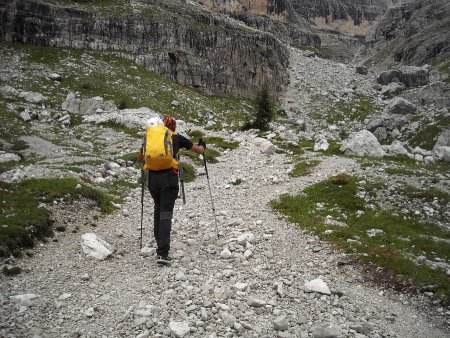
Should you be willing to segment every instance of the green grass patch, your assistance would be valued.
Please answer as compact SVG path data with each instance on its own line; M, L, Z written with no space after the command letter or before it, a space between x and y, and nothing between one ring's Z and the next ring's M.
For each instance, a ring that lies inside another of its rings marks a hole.
M440 162L433 164L427 164L420 162L418 162L404 155L400 155L396 156L390 156L382 158L356 158L362 168L384 168L386 173L393 175L415 176L419 177L426 176L433 176L437 174L447 174L450 170L450 165L444 162Z
M426 189L418 189L410 185L405 185L400 189L402 193L409 197L411 199L419 199L425 202L432 202L436 198L441 201L444 205L450 202L450 194L447 193L437 188L433 187Z
M109 193L120 198L125 192L136 188L140 187L140 174L139 177L136 177L136 182L131 182L124 180L119 179L115 179L110 182L106 182L98 185L102 187Z
M0 142L0 150L10 153L20 154L20 151L27 149L28 145L25 141L21 140L20 137L26 135L29 128L26 123L20 120L19 116L19 112L7 109L6 102L2 101L0 104L0 134L3 142ZM18 163L23 164L25 163L22 161L18 162L12 161L0 163L0 173L8 171L18 165Z
M322 119L325 115L327 124L338 124L342 123L346 121L357 121L361 122L365 119L371 114L375 112L380 112L381 108L373 104L373 102L368 98L358 98L351 101L340 101L334 104L328 108L323 112L312 114L312 116L318 119Z
M82 198L87 198L97 202L97 204L103 213L107 213L111 212L115 209L112 204L112 198L103 192L84 185L79 189L74 189L79 182L71 178L59 178L57 179L32 179L23 181L19 183L12 183L0 182L0 189L2 197L2 207L3 211L0 215L0 245L2 254L5 255L19 247L33 247L35 238L42 240L53 235L51 216L49 212L46 208L40 207L40 203L51 203L56 199L62 199L67 202Z
M402 280L412 281L418 285L432 284L437 285L436 292L447 300L450 300L450 285L445 271L416 264L407 257L424 255L430 259L434 257L439 257L447 261L450 259L450 244L444 241L436 242L429 236L435 236L448 241L450 237L450 233L443 230L434 224L424 223L412 218L407 219L394 213L380 209L366 208L364 200L357 196L359 178L340 175L316 184L305 189L302 194L297 196L285 195L278 200L272 202L272 206L303 228L313 231L322 238L326 239L348 252L353 253L362 259L390 269ZM348 226L327 225L326 219L329 214L336 221L344 223ZM368 231L373 228L380 229L384 233L371 237ZM331 234L324 234L325 230L332 230Z
M195 139L199 140L199 139L204 137L204 133L202 131L198 130L189 130L188 132L187 130L187 134L191 139Z
M278 139L274 141L278 148L283 150L288 153L294 155L300 155L304 154L306 149L307 150L312 151L314 146L314 141L305 139L301 139L296 145L288 144L285 142Z
M329 143L329 147L328 149L324 151L319 151L325 155L329 156L336 155L342 155L342 152L340 151L341 143L338 142L334 140L329 140L328 143Z
M440 134L446 129L450 127L450 119L446 116L444 114L440 114L431 120L425 120L420 123L421 129L407 142L413 147L419 146L423 149L432 150Z
M289 175L292 177L298 177L307 175L311 173L314 167L315 167L320 164L320 160L305 160L295 164L295 166L291 173Z
M220 137L204 137L203 139L206 143L208 148L208 145L212 144L223 149L226 149L231 150L235 149L239 146L239 142L237 141L227 141Z

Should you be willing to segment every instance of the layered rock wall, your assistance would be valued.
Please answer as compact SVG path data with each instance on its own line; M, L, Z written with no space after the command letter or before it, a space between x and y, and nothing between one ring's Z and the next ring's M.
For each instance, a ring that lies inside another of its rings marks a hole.
M420 66L437 58L444 60L450 53L450 2L447 0L416 0L403 3L390 9L375 28L367 35L366 40L370 48L369 53L373 54L370 64L389 66L397 63Z
M301 16L315 23L320 28L331 29L343 33L351 35L366 35L370 27L374 25L377 21L392 4L400 0L292 0L293 6L297 15Z
M288 49L271 34L261 32L231 23L223 17L215 16L203 11L196 10L179 12L158 7L135 14L128 12L111 15L106 15L77 6L59 6L32 0L0 0L0 15L2 22L0 29L0 41L28 43L37 45L78 48L114 53L133 60L149 69L177 82L194 87L211 94L223 94L241 97L253 97L263 83L268 82L273 90L277 91L286 80L289 55Z

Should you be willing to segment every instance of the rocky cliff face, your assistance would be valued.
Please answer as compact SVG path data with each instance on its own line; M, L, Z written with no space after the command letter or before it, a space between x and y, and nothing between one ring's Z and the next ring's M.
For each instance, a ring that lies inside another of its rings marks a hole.
M446 0L416 0L401 4L390 9L375 28L374 30L369 33L366 39L370 48L369 53L371 57L368 62L375 65L389 66L398 63L413 65L422 65L433 60L438 62L447 60L450 53L450 3Z
M0 42L20 42L61 47L81 48L117 54L133 60L149 69L180 83L199 89L207 93L232 95L240 97L252 97L264 82L268 82L275 91L286 81L289 52L272 34L262 32L234 23L228 18L215 15L182 3L161 2L155 1L150 5L142 3L138 9L130 7L112 7L102 12L94 10L90 7L78 5L65 6L30 0L0 0L0 15L2 22L0 29Z
M315 23L318 27L335 30L339 32L351 35L366 35L368 30L383 14L387 8L391 6L393 1L396 2L396 0L338 0L334 1L328 0L292 0L294 9L297 14Z
M234 15L238 13L244 13L252 15L262 15L284 21L289 21L297 24L303 27L309 26L308 22L320 28L335 30L345 34L356 35L366 35L368 29L384 14L385 10L401 0L287 0L195 0L199 3L205 6L212 11L222 12Z

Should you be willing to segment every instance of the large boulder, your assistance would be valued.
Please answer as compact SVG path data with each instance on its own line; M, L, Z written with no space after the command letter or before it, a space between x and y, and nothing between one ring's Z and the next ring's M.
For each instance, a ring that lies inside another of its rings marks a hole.
M388 112L391 114L400 114L404 115L409 114L413 114L416 112L417 108L414 104L405 99L401 97L394 97L389 103L387 107Z
M388 153L391 155L406 155L409 153L407 149L404 147L402 143L396 140L391 143L391 145L389 145L383 146L383 149Z
M275 153L276 149L274 145L268 140L263 138L257 137L252 141L257 147L258 147L261 152L262 153L268 155L272 155Z
M377 78L377 82L382 85L387 85L393 82L400 82L404 83L407 87L414 87L426 85L429 81L429 73L427 68L423 67L406 66L402 66L397 70L391 70L380 73Z
M141 130L145 129L149 124L153 124L155 120L158 121L158 124L161 123L162 115L146 107L142 107L137 109L124 109L117 112L104 113L100 114L86 115L83 116L83 122L96 123L96 124L108 122L113 122L119 124L128 128L133 128ZM181 123L180 126L177 126L177 132L181 132L180 130L182 129L183 123Z
M441 146L434 148L433 153L443 161L445 162L449 162L450 164L450 147L446 146Z
M363 66L356 66L356 73L363 75L367 75L368 74L368 70L367 67Z
M64 110L74 114L85 115L90 115L98 113L109 112L117 112L118 110L117 106L111 101L106 101L101 97L94 97L85 99L81 99L74 93L69 93L66 98L61 107Z
M439 135L439 136L434 147L435 148L439 147L444 146L450 147L450 129L447 129Z
M390 83L395 82L399 82L400 80L400 72L397 70L388 70L390 71L385 71L379 74L377 78L377 82L382 85L387 85Z
M79 99L75 93L72 92L67 95L65 100L62 104L61 106L62 110L64 110L74 114L79 114L80 108L81 99Z
M439 136L433 149L434 154L440 158L442 160L446 162L450 162L450 129L447 129Z
M380 157L384 157L386 154L376 137L368 130L362 130L354 134L348 139L344 141L340 149L340 150L346 154L352 155L363 156Z
M19 93L19 91L12 87L8 85L4 85L6 86L0 86L0 96L7 98L12 98L16 97Z
M0 152L0 163L15 161L21 161L21 157L19 155L12 153L8 153L1 151Z
M427 69L422 67L407 66L403 66L399 68L400 74L400 81L409 87L416 87L426 85L429 81L429 73Z
M34 92L26 91L25 92L21 92L17 95L21 98L30 103L40 103L44 102L45 98L42 94Z

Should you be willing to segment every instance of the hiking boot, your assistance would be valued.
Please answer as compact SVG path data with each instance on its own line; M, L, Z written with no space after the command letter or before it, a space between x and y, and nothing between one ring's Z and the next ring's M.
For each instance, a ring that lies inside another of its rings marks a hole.
M170 265L172 261L172 258L168 256L157 256L157 264L162 265Z

